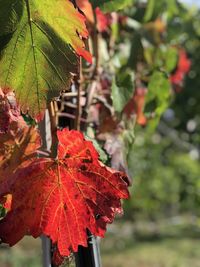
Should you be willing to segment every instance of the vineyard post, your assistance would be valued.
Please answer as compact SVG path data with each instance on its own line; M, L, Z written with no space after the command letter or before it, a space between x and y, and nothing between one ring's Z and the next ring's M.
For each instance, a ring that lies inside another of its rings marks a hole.
M42 140L42 148L45 152L46 151L50 150L52 141L52 139L50 127L50 121L49 114L48 110L46 110L44 118L39 124L40 135ZM49 238L44 235L41 236L42 248L42 259L43 267L51 267L51 242Z

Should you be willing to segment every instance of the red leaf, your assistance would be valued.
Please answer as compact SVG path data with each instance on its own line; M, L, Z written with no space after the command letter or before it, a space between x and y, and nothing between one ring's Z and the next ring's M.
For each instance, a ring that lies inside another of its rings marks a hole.
M53 253L52 261L55 267L56 266L60 266L63 262L65 258L62 256L60 254L57 248L56 248Z
M2 185L0 192L0 197L8 193L12 194L12 207L4 219L0 221L0 237L3 242L13 245L20 240L23 236L28 234L37 237L43 233L51 238L57 246L61 256L68 256L71 251L78 251L78 245L87 246L87 229L96 236L103 236L106 229L106 224L112 222L116 213L121 211L120 198L129 198L125 174L111 170L98 161L98 155L91 142L85 140L81 132L65 130L58 132L59 145L58 146L58 159L36 159L33 163L26 167L17 171L9 180Z
M100 8L97 7L95 10L96 15L97 19L97 27L99 31L100 32L104 32L108 30L110 25L111 25L112 21L111 16L108 12L108 14L104 14L100 9Z
M8 178L7 176L11 175L19 168L27 166L32 159L36 157L36 151L41 145L39 133L34 127L29 127L27 126L22 129L18 129L18 131L10 132L6 134L0 134L0 182Z
M110 25L111 25L112 21L112 19L111 14L107 13L108 14L105 14L101 11L99 7L98 6L95 10L97 22L97 28L99 32L104 32L108 30ZM95 24L94 13L92 7L92 6L89 1L90 0L76 0L76 3L78 6L84 13L89 23L93 25Z
M1 112L0 121L0 181L1 183L16 171L17 168L23 167L29 163L32 158L36 156L36 151L40 146L41 143L39 134L36 128L27 126L23 118L20 114L20 110L16 103L15 95L11 90L7 89L2 90L0 87L0 114Z
M92 6L89 1L90 0L76 0L76 3L77 5L85 15L87 19L90 23L94 24L95 18L94 20L94 15Z
M190 71L191 66L191 62L186 53L184 49L181 49L179 52L179 58L176 70L170 77L170 81L175 85L181 85L182 87L184 79L186 74Z
M145 101L145 96L147 92L146 88L137 88L134 93L133 97L131 99L127 104L124 109L124 112L129 116L132 114L136 114L137 116L137 123L140 125L145 126L147 122L147 119L144 113Z

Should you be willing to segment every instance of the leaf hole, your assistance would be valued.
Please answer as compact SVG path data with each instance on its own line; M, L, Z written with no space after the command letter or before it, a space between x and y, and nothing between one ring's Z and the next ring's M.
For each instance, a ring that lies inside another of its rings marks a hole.
M84 165L81 165L80 168L82 171L86 171L87 169L88 168Z
M95 219L97 220L100 219L101 215L100 214L96 214L98 215L95 215Z

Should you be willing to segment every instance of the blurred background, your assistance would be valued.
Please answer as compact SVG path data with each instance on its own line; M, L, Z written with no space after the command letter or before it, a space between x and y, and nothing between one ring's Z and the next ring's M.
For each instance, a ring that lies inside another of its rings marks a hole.
M155 99L150 99L140 114L140 120L134 131L134 142L128 144L126 152L129 173L133 180L133 184L130 189L132 198L124 203L124 216L117 219L109 228L105 239L101 241L102 265L108 267L200 267L200 173L200 25L200 0L184 0L180 1L170 0L158 0L141 1L134 1L133 7L121 13L121 38L129 41L128 45L129 49L128 60L130 69L138 68L142 67L143 74L147 71L152 72L150 67L162 69L164 64L170 74L169 78L172 85L172 96L164 101L165 96L161 95L156 100L162 108L161 112L155 111L159 114L157 122L149 119L152 115L149 111L155 103ZM1 245L0 252L0 267L41 267L41 240L27 237L12 249ZM123 46L118 51L119 55L125 52ZM145 62L145 66L139 66L138 61ZM124 20L129 21L123 27ZM120 37L117 40L120 45ZM141 100L144 100L141 92Z

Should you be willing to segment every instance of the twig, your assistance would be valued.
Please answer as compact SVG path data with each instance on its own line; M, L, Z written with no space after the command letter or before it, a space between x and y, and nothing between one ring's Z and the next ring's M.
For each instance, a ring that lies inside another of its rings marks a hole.
M66 92L61 94L63 95L61 96L66 97L77 97L77 92ZM86 94L83 92L81 92L81 96L84 96Z
M97 74L98 76L99 64L99 41L98 37L99 39L97 28L97 19L95 10L93 8L94 24L95 22L93 29L93 39L92 37L93 41L93 53L95 60L95 65L92 75L91 79L96 79Z
M58 144L57 133L57 114L56 109L57 109L55 101L52 101L48 106L49 115L51 124L51 134L52 138L51 151L51 156L52 158L56 158L57 156L57 148Z
M77 91L77 108L75 124L75 128L76 130L80 130L81 118L82 109L81 106L81 99L82 85L83 81L82 70L82 59L80 56L79 67L79 74L75 79L75 83Z
M73 119L76 119L76 116L72 114L64 112L58 112L57 114L58 118L60 116ZM83 122L87 122L87 120L83 118L80 118L80 121Z
M94 99L95 99L103 104L110 112L113 117L114 115L115 111L114 113L114 108L110 105L105 97L96 95L95 94Z

